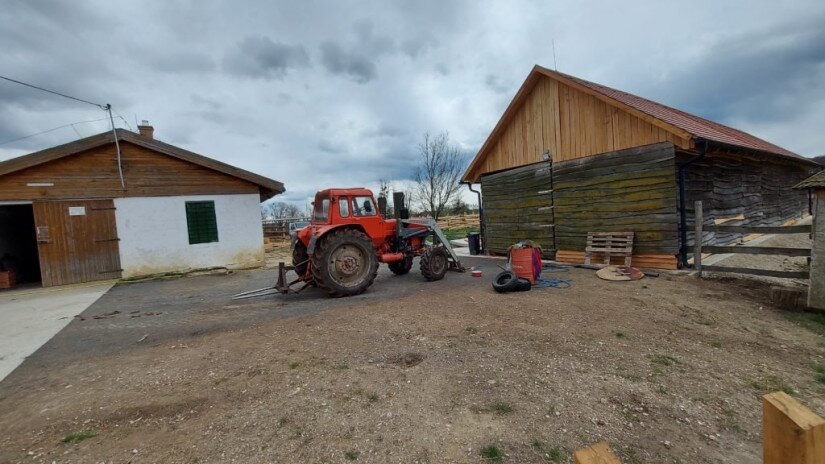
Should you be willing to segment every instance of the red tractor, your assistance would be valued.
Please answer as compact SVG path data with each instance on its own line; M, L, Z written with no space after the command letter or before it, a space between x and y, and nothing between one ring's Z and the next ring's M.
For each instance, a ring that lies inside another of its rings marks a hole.
M411 270L414 257L420 256L420 271L427 281L441 280L449 269L464 271L448 240L432 219L407 220L402 195L396 194L395 219L385 219L377 206L371 191L364 188L334 188L318 192L315 197L313 214L310 225L297 231L292 253L292 266L279 265L278 292L288 293L293 284L304 282L298 292L311 285L315 285L334 297L352 296L362 293L373 283L380 263L385 263L396 276L406 274ZM287 284L286 270L294 270L299 277Z

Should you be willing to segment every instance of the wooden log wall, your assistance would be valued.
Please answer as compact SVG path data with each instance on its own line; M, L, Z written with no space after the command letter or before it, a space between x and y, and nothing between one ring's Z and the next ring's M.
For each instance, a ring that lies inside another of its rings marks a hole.
M722 223L726 225L779 226L808 212L808 195L806 191L792 190L793 186L814 173L809 166L773 156L762 156L738 154L722 151L712 151L704 158L692 164L688 169L685 187L687 203L686 211L689 223L693 221L695 201L700 200L703 204L703 223L707 225ZM710 245L729 243L741 239L742 235L737 233L705 232L703 236L703 244ZM677 156L677 162L683 162L696 154L679 152ZM694 243L693 227L688 226L688 245L692 247Z
M551 260L555 252L553 228L552 193L552 171L550 162L542 162L498 173L485 175L481 179L485 225L485 247L488 252L504 254L509 246L519 241L528 239L537 242L542 248L543 257Z
M578 159L553 163L555 240L558 251L557 259L565 261L581 261L588 232L611 232L634 231L634 265L642 266L672 268L676 266L675 256L679 250L678 227L678 193L676 179L675 152L673 144L665 142Z

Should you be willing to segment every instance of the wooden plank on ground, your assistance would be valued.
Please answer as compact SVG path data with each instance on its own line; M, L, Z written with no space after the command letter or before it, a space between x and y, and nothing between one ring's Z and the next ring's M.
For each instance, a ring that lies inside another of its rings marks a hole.
M606 442L599 442L587 448L579 450L574 453L574 464L621 464L621 462L615 454L611 450Z
M763 464L825 464L825 420L793 398L783 392L775 392L763 396Z
M721 272L745 274L761 276L788 278L805 279L809 278L809 271L783 271L735 267L715 266L702 265L703 272Z

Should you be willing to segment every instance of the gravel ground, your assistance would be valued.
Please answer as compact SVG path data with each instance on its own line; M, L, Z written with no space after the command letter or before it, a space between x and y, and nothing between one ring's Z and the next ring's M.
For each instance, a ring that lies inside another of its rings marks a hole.
M626 463L761 463L761 394L784 388L820 414L825 414L825 390L815 379L814 364L825 364L825 338L788 320L784 314L768 307L764 285L727 279L710 281L669 275L632 282L604 282L586 269L551 275L573 280L571 289L550 288L505 295L493 293L488 282L495 270L488 267L482 279L451 273L442 281L426 285L419 276L381 277L363 298L331 300L316 293L295 301L280 296L229 303L210 293L212 288L245 290L265 274L182 279L183 294L205 294L201 300L175 297L175 282L136 284L114 288L114 298L99 302L122 311L111 319L75 321L67 329L79 336L90 332L82 357L68 354L78 342L58 339L49 351L36 355L0 384L0 462L181 462L410 463L485 462L480 450L501 450L504 462L569 462L572 450L606 439ZM135 305L151 313L151 305L163 305L150 326L128 331L128 321L112 334L129 342L105 343L106 325L127 316ZM219 313L223 322L204 332L164 329L166 325L187 325L204 314ZM144 289L156 300L128 298ZM179 303L190 317L173 317ZM152 343L136 342L147 332Z

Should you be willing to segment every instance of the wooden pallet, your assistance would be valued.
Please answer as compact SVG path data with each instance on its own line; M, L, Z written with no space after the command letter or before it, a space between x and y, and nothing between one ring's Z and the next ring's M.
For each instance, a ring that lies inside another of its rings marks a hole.
M589 232L587 238L587 243L585 251L585 264L590 264L594 253L602 255L605 264L610 264L611 257L615 256L620 257L624 257L624 266L631 266L634 232Z

